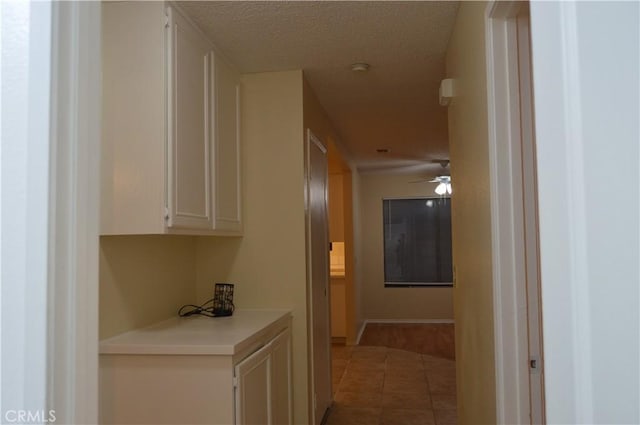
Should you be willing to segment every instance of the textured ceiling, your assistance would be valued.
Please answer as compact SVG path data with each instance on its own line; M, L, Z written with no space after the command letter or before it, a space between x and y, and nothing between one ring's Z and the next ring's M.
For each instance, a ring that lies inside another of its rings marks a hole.
M411 171L441 171L429 162L433 159L448 158L447 125L446 109L438 104L438 86L445 73L444 56L457 11L458 2L404 1L257 1L212 1L208 2L180 2L180 6L210 37L222 52L244 73L301 69L336 127L342 142L362 171L388 169ZM372 66L367 73L353 73L349 66L356 62L367 62ZM390 154L376 154L376 148L389 148Z

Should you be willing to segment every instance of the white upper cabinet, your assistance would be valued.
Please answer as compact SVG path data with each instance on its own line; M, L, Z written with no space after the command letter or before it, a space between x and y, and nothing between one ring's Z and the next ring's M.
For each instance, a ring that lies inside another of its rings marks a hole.
M210 149L212 138L211 130L212 80L213 51L211 45L179 14L168 8L168 53L169 63L168 72L169 88L168 165L169 169L168 200L170 208L168 227L206 229L212 227L210 175L211 171Z
M215 229L238 232L242 231L241 213L240 160L240 133L239 129L240 103L240 76L219 57L215 62L216 136L217 142L213 153L215 166L214 175L215 199L214 211Z
M104 2L103 7L103 106L101 234L201 234L240 235L242 230L240 202L239 74L216 53L214 46L193 23L174 8L158 2Z

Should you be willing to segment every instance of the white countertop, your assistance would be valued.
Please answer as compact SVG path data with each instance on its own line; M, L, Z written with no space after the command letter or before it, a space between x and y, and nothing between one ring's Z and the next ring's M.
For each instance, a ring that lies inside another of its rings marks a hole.
M263 333L268 332L276 328L284 328L288 323L291 313L287 310L235 310L232 316L211 318L202 316L178 317L167 320L148 327L127 332L101 341L99 349L100 354L145 354L168 355L233 355L244 349Z

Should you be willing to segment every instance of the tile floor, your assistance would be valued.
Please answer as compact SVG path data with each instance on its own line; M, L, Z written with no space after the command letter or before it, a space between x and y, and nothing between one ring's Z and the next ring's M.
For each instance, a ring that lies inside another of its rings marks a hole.
M332 348L334 403L325 425L453 425L457 424L455 365L454 360L397 349L375 346L354 346L334 345Z
M369 346L381 346L399 349L451 359L455 359L454 326L452 323L429 324L411 323L368 323L360 339L360 345Z

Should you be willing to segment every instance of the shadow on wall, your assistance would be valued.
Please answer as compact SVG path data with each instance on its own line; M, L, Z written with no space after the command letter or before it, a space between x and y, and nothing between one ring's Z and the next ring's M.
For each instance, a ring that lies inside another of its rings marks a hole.
M196 297L195 274L196 243L193 236L156 235L144 235L142 236L104 236L100 237L99 304L100 338L103 339L127 331L149 325L174 316L181 305L194 302Z

